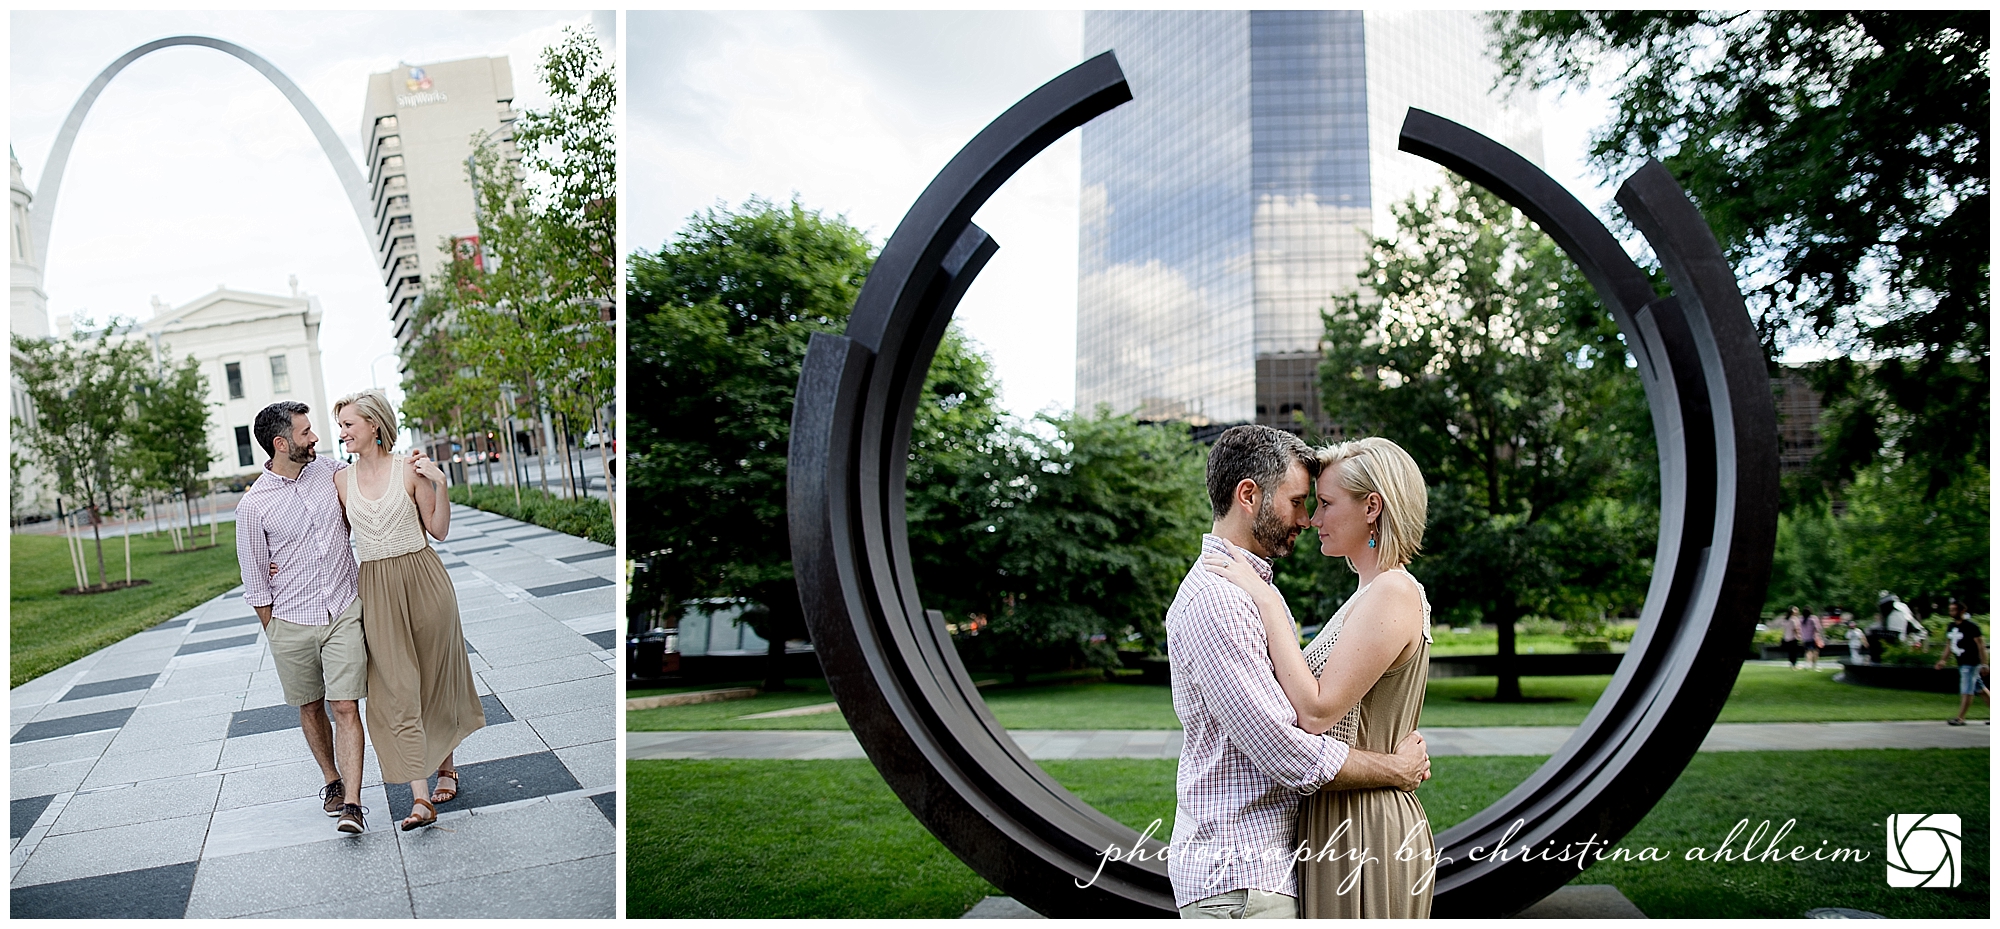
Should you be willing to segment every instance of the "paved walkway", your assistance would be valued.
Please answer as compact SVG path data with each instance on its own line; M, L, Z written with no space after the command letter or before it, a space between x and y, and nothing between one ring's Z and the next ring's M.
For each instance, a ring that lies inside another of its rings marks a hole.
M1885 748L1988 748L1992 727L1976 724L1954 728L1940 722L1733 723L1715 725L1700 749L1705 752ZM627 757L632 760L719 758L774 759L830 759L867 757L850 731L731 730L719 731L627 732ZM1009 734L1031 759L1149 758L1172 759L1180 756L1181 730L1009 730ZM1493 727L1489 728L1422 728L1432 756L1509 755L1553 755L1575 731L1574 727Z
M320 808L321 775L303 740L296 709L285 705L265 640L239 589L15 689L10 693L11 910L14 917L613 917L615 906L615 787L619 783L615 733L616 562L611 548L469 508L454 506L451 538L438 549L457 591L465 635L488 722L455 753L463 779L460 798L444 805L439 826L403 834L395 826L411 806L407 786L383 784L370 746L361 801L370 811L366 834L344 837Z

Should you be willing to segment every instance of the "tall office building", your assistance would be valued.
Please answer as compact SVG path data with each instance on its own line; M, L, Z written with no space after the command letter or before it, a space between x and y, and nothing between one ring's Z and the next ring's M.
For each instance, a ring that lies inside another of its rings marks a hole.
M361 131L373 206L378 263L391 309L392 329L399 353L408 345L412 312L426 282L436 280L448 258L439 243L477 239L475 203L467 172L476 133L500 140L504 156L513 161L512 127L518 113L512 108L513 86L508 58L503 56L412 66L370 75Z
M1445 179L1435 164L1396 150L1405 110L1413 105L1467 124L1540 162L1542 133L1532 99L1505 99L1491 92L1497 70L1486 50L1488 37L1480 14L1437 11L1090 11L1085 16L1086 55L1115 50L1135 98L1083 127L1076 396L1080 411L1103 405L1151 420L1181 419L1201 428L1253 421L1298 431L1325 431L1316 385L1321 311L1332 294L1355 291L1370 236L1394 229L1390 206Z

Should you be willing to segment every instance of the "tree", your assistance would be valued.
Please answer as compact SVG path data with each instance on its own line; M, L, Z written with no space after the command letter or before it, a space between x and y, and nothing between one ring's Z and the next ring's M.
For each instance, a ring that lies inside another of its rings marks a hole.
M925 603L962 617L986 616L989 624L976 639L960 638L980 659L1011 670L1018 683L1032 670L1053 665L1117 666L1114 640L1135 637L1157 652L1165 649L1164 617L1211 521L1204 490L1204 455L1183 424L1143 424L1100 408L1095 415L1041 414L1029 425L1009 425L954 455L933 459L911 483L910 537L917 582Z
M132 437L135 453L141 463L143 485L181 493L188 506L192 526L192 500L198 492L202 477L216 458L208 442L210 419L207 381L194 357L188 355L178 366L161 366L142 382Z
M129 487L136 474L133 434L138 393L151 362L143 342L122 337L130 329L115 320L98 333L78 333L69 340L42 340L13 336L13 345L23 358L15 372L25 386L35 412L33 421L14 420L16 435L46 473L54 476L59 494L84 501L91 515L101 589L107 586L100 528L104 512L115 508L114 496Z
M1939 493L1929 494L1924 469L1908 464L1894 468L1879 463L1859 472L1845 495L1846 513L1836 516L1826 501L1810 501L1781 514L1766 612L1777 613L1795 605L1817 609L1836 604L1868 613L1881 589L1893 591L1924 613L1941 612L1948 597L1964 600L1975 613L1988 608L1990 584L1990 482L1984 467L1977 466Z
M567 438L581 424L596 423L615 400L616 346L614 327L616 178L615 73L590 29L565 28L561 41L545 50L539 70L553 98L547 109L526 111L517 122L513 142L481 136L467 167L476 198L477 237L440 242L449 259L444 280L427 289L418 311L418 336L407 345L403 362L410 375L406 405L413 419L439 432L481 432L507 414L502 397L511 392L527 402L529 419L544 413L563 424L550 439L563 444L567 469Z
M1374 240L1359 293L1335 297L1325 320L1321 381L1325 407L1348 435L1378 434L1398 442L1424 469L1431 488L1425 553L1412 570L1425 579L1440 619L1493 622L1500 636L1499 699L1520 698L1513 658L1515 622L1532 613L1586 625L1607 612L1634 608L1645 590L1658 496L1655 457L1644 394L1617 328L1575 266L1531 222L1493 195L1455 176L1447 187L1395 206L1396 237Z
M617 164L615 114L617 104L615 66L604 60L603 50L592 29L565 27L561 42L544 50L540 70L552 98L547 109L526 111L516 122L514 137L536 196L541 237L551 258L565 270L557 276L564 290L575 293L579 299L612 302L616 294L616 192Z
M1534 86L1608 84L1618 111L1592 142L1591 159L1608 178L1621 176L1656 154L1702 209L1742 281L1770 353L1810 341L1830 343L1847 354L1810 367L1810 377L1826 399L1825 441L1810 484L1795 488L1811 498L1881 458L1918 463L1931 496L1986 462L1989 416L1990 14L1983 10L1941 11L1785 10L1730 13L1719 11L1544 11L1495 14L1496 45L1505 75Z
M746 617L770 644L767 687L782 687L780 661L785 641L807 635L791 564L785 486L793 398L807 343L813 332L841 332L875 256L866 237L840 217L827 218L795 201L781 206L754 197L735 212L719 207L692 216L683 232L657 252L633 254L628 266L629 347L628 494L637 516L629 522L629 546L646 565L633 586L633 609L671 618L690 599L745 596L762 606ZM918 451L945 451L941 438L973 427L994 394L984 366L953 331L942 345L925 384L929 401L913 444Z

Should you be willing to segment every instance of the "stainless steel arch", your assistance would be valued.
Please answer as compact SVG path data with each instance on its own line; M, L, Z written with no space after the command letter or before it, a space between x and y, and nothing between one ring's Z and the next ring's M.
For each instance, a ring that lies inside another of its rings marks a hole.
M184 35L158 39L130 50L100 72L74 104L55 140L37 186L30 216L31 235L35 244L37 267L45 267L50 232L66 162L81 126L92 105L111 80L134 61L161 49L179 46L202 46L225 52L249 64L273 84L295 108L318 140L346 193L372 254L374 250L367 188L364 176L325 118L303 91L272 63L233 42L206 36Z

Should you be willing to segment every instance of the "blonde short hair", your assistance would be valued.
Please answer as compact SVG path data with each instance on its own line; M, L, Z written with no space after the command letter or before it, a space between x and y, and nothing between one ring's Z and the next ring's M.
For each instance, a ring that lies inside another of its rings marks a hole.
M1370 493L1380 494L1384 505L1377 525L1377 546L1379 563L1384 569L1408 563L1419 552L1427 523L1428 489L1417 463L1399 446L1387 439L1370 437L1321 447L1315 451L1322 474L1360 500Z
M381 389L371 388L341 398L332 406L336 420L343 408L352 405L362 417L375 427L377 442L383 449L385 453L393 450L397 440L398 422L395 409Z

